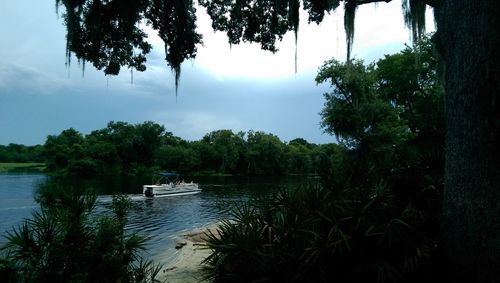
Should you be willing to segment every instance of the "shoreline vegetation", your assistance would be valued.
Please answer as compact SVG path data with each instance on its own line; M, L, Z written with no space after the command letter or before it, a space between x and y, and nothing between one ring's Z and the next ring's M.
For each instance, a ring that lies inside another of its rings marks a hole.
M0 162L45 162L44 171L50 175L63 176L74 176L87 178L112 175L145 176L163 170L191 176L226 176L241 175L252 176L256 175L277 176L296 174L318 174L333 152L342 151L342 146L335 144L313 144L300 137L286 142L273 134L260 131L235 132L227 129L213 131L203 136L200 140L188 141L174 135L159 124L149 121L138 124L110 121L105 128L95 130L88 134L83 134L72 128L67 129L56 135L49 135L43 145L27 146L18 144L0 145Z

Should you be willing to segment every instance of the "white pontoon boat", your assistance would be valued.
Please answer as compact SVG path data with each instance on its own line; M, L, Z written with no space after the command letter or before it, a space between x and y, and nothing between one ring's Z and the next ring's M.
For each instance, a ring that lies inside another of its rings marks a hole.
M145 197L151 197L178 196L185 195L196 194L202 192L197 183L192 183L194 182L187 183L183 181L179 181L179 175L174 173L165 172L157 174L160 176L154 181L152 185L143 185L143 193Z

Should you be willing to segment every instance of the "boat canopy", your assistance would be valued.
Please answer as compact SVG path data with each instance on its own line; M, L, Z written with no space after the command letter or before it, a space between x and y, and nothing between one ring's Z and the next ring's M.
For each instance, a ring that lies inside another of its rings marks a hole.
M162 172L158 174L161 176L168 177L175 176L179 176L179 174L167 172Z

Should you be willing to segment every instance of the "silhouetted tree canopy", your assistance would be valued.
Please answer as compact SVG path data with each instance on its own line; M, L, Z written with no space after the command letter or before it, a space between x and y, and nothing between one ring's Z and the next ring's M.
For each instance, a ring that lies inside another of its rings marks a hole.
M65 9L63 16L67 31L67 42L66 51L68 65L72 54L85 66L85 62L91 62L96 69L103 70L106 75L117 75L123 66L138 71L146 71L146 54L150 52L152 47L146 40L145 26L151 26L165 43L165 59L175 75L176 90L180 79L181 65L185 60L195 58L198 46L202 43L202 35L196 31L196 2L191 0L56 0L56 9L63 5ZM229 44L238 44L242 42L252 42L259 43L262 49L277 52L276 43L289 31L293 31L297 41L300 18L299 13L301 6L309 15L308 21L318 23L322 21L325 14L332 12L343 3L345 12L344 19L349 59L354 35L354 21L356 8L365 3L388 2L392 0L302 0L255 1L239 0L234 1L224 0L199 0L198 4L205 8L212 21L213 30L227 32ZM414 38L420 37L425 28L425 2L432 2L421 0L402 0L406 25L413 31Z

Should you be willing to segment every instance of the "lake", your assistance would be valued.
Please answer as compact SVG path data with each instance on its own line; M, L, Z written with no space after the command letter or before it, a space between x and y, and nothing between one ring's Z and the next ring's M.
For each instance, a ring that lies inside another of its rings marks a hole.
M83 180L69 179L64 181L64 185L91 187L99 193L97 211L104 214L111 201L111 195L119 192L128 194L132 201L127 230L139 233L149 238L147 245L147 257L155 261L165 263L176 256L175 243L180 240L180 235L186 232L223 219L229 215L228 207L235 203L247 201L255 196L264 196L277 191L281 188L299 185L311 181L305 177L284 177L280 178L262 177L199 177L185 180L199 183L203 192L194 195L148 199L142 197L142 185L151 182L151 178L113 177L107 177L91 180ZM0 234L0 244L5 243L4 235L14 227L21 223L23 219L29 218L31 213L39 207L33 199L34 192L38 185L46 181L48 177L42 174L23 174L8 173L0 175Z

